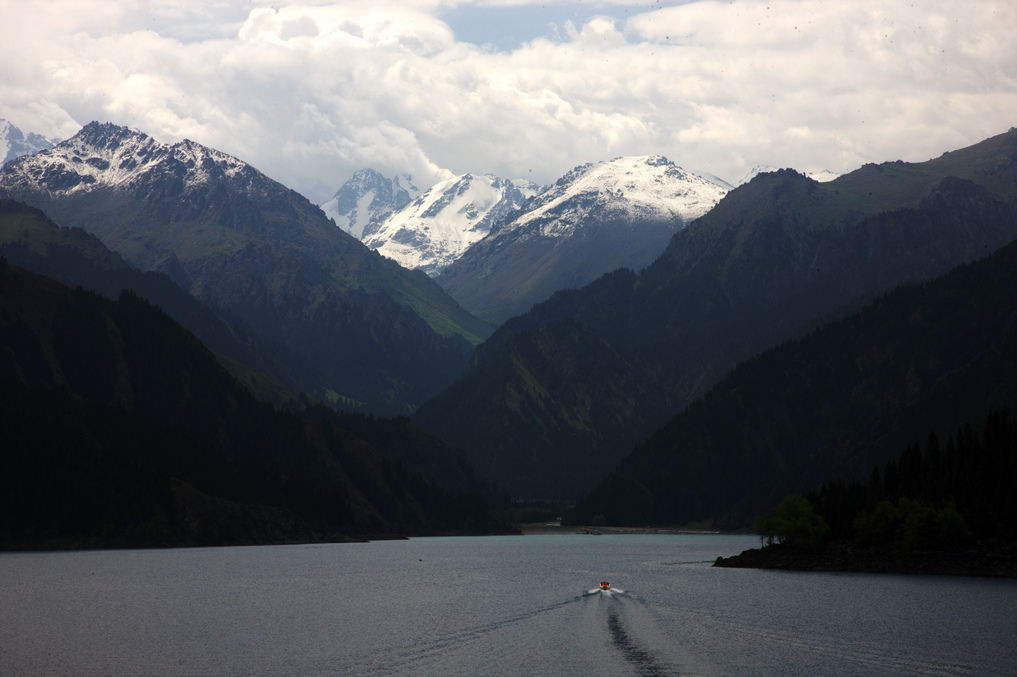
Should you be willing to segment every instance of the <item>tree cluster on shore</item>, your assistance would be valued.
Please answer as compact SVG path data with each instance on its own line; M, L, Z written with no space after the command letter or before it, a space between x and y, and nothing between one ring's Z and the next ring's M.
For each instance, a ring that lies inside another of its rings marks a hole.
M868 482L828 482L804 495L790 495L758 521L757 529L764 546L777 544L800 549L818 549L832 543L860 548L919 550L947 549L987 541L1006 543L1017 541L1017 447L1017 421L1004 410L989 414L980 434L969 425L962 426L943 443L934 433L929 435L924 445L910 444L897 459L889 461L882 470L874 469Z

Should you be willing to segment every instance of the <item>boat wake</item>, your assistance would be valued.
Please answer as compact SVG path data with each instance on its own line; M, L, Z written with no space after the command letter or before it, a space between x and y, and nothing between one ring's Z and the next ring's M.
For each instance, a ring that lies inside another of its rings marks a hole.
M607 589L590 590L587 595L600 595L605 599L595 605L598 611L597 616L606 640L605 648L609 648L623 673L636 675L640 677L660 677L695 674L703 674L699 672L689 672L686 661L678 657L679 652L661 632L658 621L638 596L625 595L623 590L611 587Z
M379 649L367 662L371 667L359 674L370 675L414 675L428 672L436 674L444 669L426 667L436 661L440 664L451 653L461 652L472 653L466 648L477 643L484 645L492 636L511 631L514 626L533 624L539 625L540 617L549 616L579 601L582 597L576 596L496 619L480 625L459 628L430 640L395 649L389 648ZM504 642L494 642L500 646Z
M651 652L634 639L626 629L615 610L608 611L607 624L612 643L622 655L627 663L634 667L640 676L653 677L675 674L672 667L663 663Z

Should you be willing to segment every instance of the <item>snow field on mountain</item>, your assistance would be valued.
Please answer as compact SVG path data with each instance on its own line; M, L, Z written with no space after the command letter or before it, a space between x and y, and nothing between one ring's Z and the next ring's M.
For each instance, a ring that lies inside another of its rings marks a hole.
M406 267L424 270L429 274L435 274L458 258L472 245L485 237L495 222L511 211L520 207L525 199L536 192L536 188L524 182L512 182L490 175L465 174L438 183L405 207L387 218L363 240L366 245Z

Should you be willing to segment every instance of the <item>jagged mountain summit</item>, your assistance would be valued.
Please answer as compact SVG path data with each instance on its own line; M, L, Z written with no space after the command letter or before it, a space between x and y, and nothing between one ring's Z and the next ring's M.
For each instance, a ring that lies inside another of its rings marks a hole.
M6 193L40 192L52 199L109 190L132 194L134 198L151 199L169 213L159 215L178 220L207 205L198 203L196 192L222 182L245 193L258 192L270 180L248 164L234 157L188 140L171 145L164 145L142 132L106 123L89 123L75 136L42 153L19 159L4 168L2 183ZM143 267L157 254L144 244L117 250Z
M0 119L0 166L20 156L31 155L50 148L59 143L59 139L50 139L36 133L25 133L17 127L5 119Z
M138 269L162 271L209 306L219 309L282 348L310 394L342 400L379 412L406 411L454 378L489 327L464 311L427 276L404 268L376 254L333 224L317 206L239 159L188 140L167 146L135 129L93 122L55 148L9 162L0 173L0 195L36 206L60 224L89 230Z
M335 221L338 226L358 239L362 240L376 229L378 224L394 212L400 210L422 193L410 175L400 175L391 179L372 169L366 168L356 172L335 194L332 199L321 205L322 210Z
M470 311L496 324L547 298L558 289L581 286L609 271L622 267L638 270L649 264L663 251L672 235L712 208L730 188L687 171L661 156L626 157L577 167L525 204L523 208L496 224L492 231L443 272L437 281Z
M493 225L510 213L520 208L530 198L540 192L541 187L529 181L503 179L490 174L477 175L468 173L439 182L403 208L366 229L361 239L369 247L409 268L422 270L433 277L458 258L471 246L489 233Z

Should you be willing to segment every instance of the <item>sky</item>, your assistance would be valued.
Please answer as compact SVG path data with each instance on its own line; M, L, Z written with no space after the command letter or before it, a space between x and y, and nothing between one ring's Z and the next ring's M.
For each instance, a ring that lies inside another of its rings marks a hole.
M629 155L661 154L690 171L710 173L734 183L757 165L844 173L869 162L927 160L1017 126L1017 2L1006 0L829 1L791 0L561 2L520 0L417 0L279 3L238 0L0 0L0 115L23 130L63 140L94 119L136 128L167 144L187 138L236 156L319 204L325 201L357 170L369 166L389 176L410 173L421 189L451 175L473 172L550 183L577 165Z

